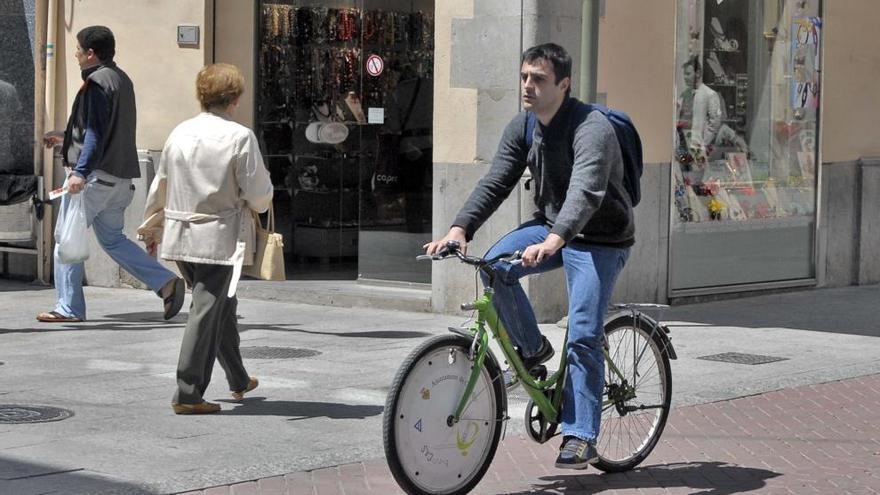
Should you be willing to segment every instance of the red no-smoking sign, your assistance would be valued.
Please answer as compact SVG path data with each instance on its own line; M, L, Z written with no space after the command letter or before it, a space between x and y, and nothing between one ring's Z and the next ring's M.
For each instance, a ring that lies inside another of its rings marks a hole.
M368 74L375 77L381 75L384 69L384 61L379 55L373 54L367 58L366 63L366 70Z

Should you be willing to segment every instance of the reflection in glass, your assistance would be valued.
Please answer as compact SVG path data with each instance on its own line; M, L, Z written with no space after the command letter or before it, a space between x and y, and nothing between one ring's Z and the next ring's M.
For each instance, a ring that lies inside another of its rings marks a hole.
M676 84L678 93L673 169L672 290L808 278L814 277L813 246L815 214L816 155L815 144L818 104L818 58L822 24L818 16L818 0L770 0L747 2L721 2L698 0L679 0L679 31L677 37L677 56L681 70Z

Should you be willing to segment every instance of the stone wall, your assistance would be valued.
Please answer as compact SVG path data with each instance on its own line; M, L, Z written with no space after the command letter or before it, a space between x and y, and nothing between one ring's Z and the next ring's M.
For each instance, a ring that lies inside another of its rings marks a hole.
M35 48L36 31L35 27L36 9L35 0L0 0L0 45L3 49L0 53L0 174L34 174L34 111L35 67L34 54L39 52ZM35 238L30 232L33 225L32 209L27 202L10 206L0 206L0 232L7 232L0 241L17 241L12 244L21 247L33 247ZM36 273L36 256L24 254L1 253L2 263L0 267L0 276L12 278L32 279Z

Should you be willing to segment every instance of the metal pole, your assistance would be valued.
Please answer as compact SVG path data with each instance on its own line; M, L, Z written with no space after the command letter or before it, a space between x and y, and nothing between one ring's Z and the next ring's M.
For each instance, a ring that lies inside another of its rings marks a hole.
M579 100L586 102L595 102L597 89L598 43L600 7L599 0L583 0L582 9L581 52L581 60L578 84L579 90Z

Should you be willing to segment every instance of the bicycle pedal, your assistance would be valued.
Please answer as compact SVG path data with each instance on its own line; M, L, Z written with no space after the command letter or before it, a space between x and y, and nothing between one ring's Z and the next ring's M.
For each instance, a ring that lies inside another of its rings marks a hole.
M548 375L548 371L545 365L538 365L529 370L529 374L534 378L538 380L546 380Z

